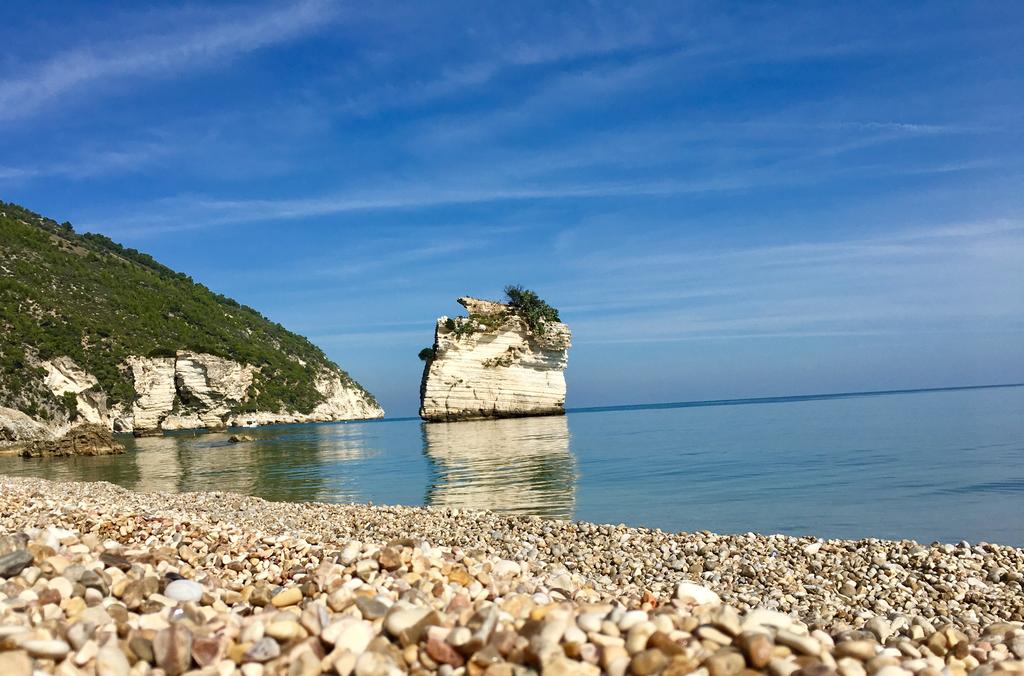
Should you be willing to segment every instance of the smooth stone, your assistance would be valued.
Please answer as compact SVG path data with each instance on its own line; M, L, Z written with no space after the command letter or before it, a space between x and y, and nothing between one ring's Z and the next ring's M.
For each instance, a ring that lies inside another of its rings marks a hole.
M755 608L747 613L742 620L742 628L744 631L766 627L778 629L788 629L793 626L794 621L792 617L783 613L763 608Z
M195 602L199 602L202 598L204 591L203 586L191 580L182 579L180 580L175 580L168 584L164 591L164 596L182 603Z
M460 667L465 663L465 659L449 644L437 637L429 637L426 645L427 654L437 663L450 665L454 667Z
M677 585L675 596L678 599L691 601L697 605L721 605L721 600L718 594L704 586L688 581L682 581Z
M892 627L890 622L884 618L880 617L872 617L865 625L865 629L875 635L879 643L884 644L892 633Z
M33 667L31 658L23 651L14 651L0 652L0 674L7 676L32 676Z
M361 596L356 598L355 603L356 607L358 608L364 619L371 620L377 619L383 617L387 614L389 607L381 601L373 597Z
M370 643L377 635L373 625L369 622L352 618L345 618L328 625L321 634L321 639L327 643L334 645L336 650L346 650L356 655L362 654Z
M496 562L492 569L492 573L497 577L511 577L519 575L521 572L521 568L519 563L514 561L502 559Z
M305 637L307 633L298 622L292 621L276 621L268 624L265 628L265 634L279 641L286 642L296 639Z
M95 659L95 664L96 676L129 676L131 667L125 655L119 648L114 645L108 645L99 649Z
M280 656L280 647L274 639L268 637L264 637L252 644L244 654L244 659L248 661L264 663Z
M188 670L191 663L192 635L191 631L183 624L175 624L157 632L153 639L152 643L155 662L170 676L178 676Z
M733 649L727 648L719 651L709 657L703 662L703 666L707 669L709 676L730 676L738 673L743 670L745 663L744 657L737 651Z
M296 587L291 587L280 592L271 598L271 602L274 607L281 608L297 604L302 601L303 597L302 591Z
M705 625L697 628L696 635L703 640L707 640L712 641L720 646L724 646L729 645L732 641L731 637L718 629L710 625Z
M791 632L787 630L779 630L775 637L776 643L783 645L805 655L814 656L820 655L822 651L822 646L818 641L808 636L802 636Z
M624 632L627 631L634 626L642 622L646 622L648 619L648 615L646 611L640 610L635 610L624 613L617 623L619 630Z
M0 556L0 578L8 578L15 577L31 564L33 560L32 554L26 550L19 549L7 554Z
M543 665L543 674L546 676L598 676L601 670L595 665L585 663L570 659L564 656L559 656ZM487 673L492 673L489 669Z
M429 614L430 610L426 608L416 607L393 607L384 619L384 627L387 632L393 636L398 636L404 631L414 626Z
M405 673L391 660L383 654L375 652L365 652L357 659L354 672L356 676L400 676Z
M774 645L770 638L765 634L757 632L744 632L737 638L736 643L742 652L748 665L753 669L762 670L770 663L773 655Z
M603 614L594 612L595 613L581 613L576 619L577 626L585 632L599 632L605 617Z
M834 652L835 658L851 657L859 660L865 662L875 657L876 653L876 644L868 640L851 640L842 642L836 645Z
M62 660L71 650L71 646L64 641L60 640L37 639L24 641L19 646L26 650L31 656L38 658L52 659L56 661Z
M212 638L194 638L192 648L192 655L195 662L201 667L208 667L216 664L222 658L222 649L223 645L219 639L211 637Z
M658 673L664 668L668 661L668 659L661 651L652 649L650 650L645 650L633 656L629 663L629 671L638 676L645 676Z

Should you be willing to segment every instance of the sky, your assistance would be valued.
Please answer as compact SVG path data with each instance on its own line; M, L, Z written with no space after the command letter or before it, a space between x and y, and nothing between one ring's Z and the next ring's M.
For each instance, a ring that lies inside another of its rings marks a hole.
M575 335L567 375L569 407L960 385L1024 382L1024 5L1017 2L701 3L680 2L356 3L296 0L246 3L4 3L0 20L0 197L139 249L311 339L376 395L391 416L415 415L422 367L416 353L432 343L435 318L460 313L460 295L497 298L506 284L525 284L557 307Z

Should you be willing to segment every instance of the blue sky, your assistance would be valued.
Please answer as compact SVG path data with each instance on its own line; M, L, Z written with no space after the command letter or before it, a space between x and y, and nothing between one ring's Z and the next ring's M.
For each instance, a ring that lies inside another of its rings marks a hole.
M351 3L313 0L265 3L6 3L0 13L0 197L143 250L311 338L376 394L393 416L415 413L421 367L416 352L431 342L434 317L457 312L459 294L496 297L507 282L528 285L561 309L576 336L568 373L570 406L1024 381L1024 8L1018 3Z

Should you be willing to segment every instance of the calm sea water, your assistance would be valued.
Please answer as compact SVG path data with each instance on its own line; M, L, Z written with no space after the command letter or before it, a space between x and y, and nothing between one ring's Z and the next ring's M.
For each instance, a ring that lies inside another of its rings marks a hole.
M129 453L118 457L45 460L0 459L0 473L80 480L106 480L141 491L234 491L282 501L375 502L487 509L662 528L669 531L774 532L848 538L870 537L986 541L1024 545L1024 387L949 390L578 410L561 417L437 424L409 420L282 426L244 431L256 437L252 443L229 444L227 433L179 434L128 441Z

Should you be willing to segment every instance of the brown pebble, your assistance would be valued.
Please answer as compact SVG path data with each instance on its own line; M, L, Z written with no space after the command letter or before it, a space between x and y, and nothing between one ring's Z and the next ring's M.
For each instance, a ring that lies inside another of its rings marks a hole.
M759 670L764 669L771 661L775 647L770 638L765 634L753 632L744 632L737 638L736 642L749 666Z
M14 651L0 652L0 674L7 676L32 676L33 668L31 659L26 652L20 650Z
M177 623L156 633L152 643L155 662L160 667L170 676L179 676L190 668L192 657L192 633L183 623Z
M745 666L745 661L743 655L734 648L728 647L719 650L708 658L704 660L703 665L708 671L711 676L731 676L740 672Z
M446 642L436 637L430 636L428 640L426 648L427 652L432 659L440 664L447 664L457 668L461 666L465 663L465 659L450 645Z
M665 667L668 662L668 658L659 650L648 649L640 652L635 655L630 662L629 667L630 673L636 676L644 676L658 673Z

